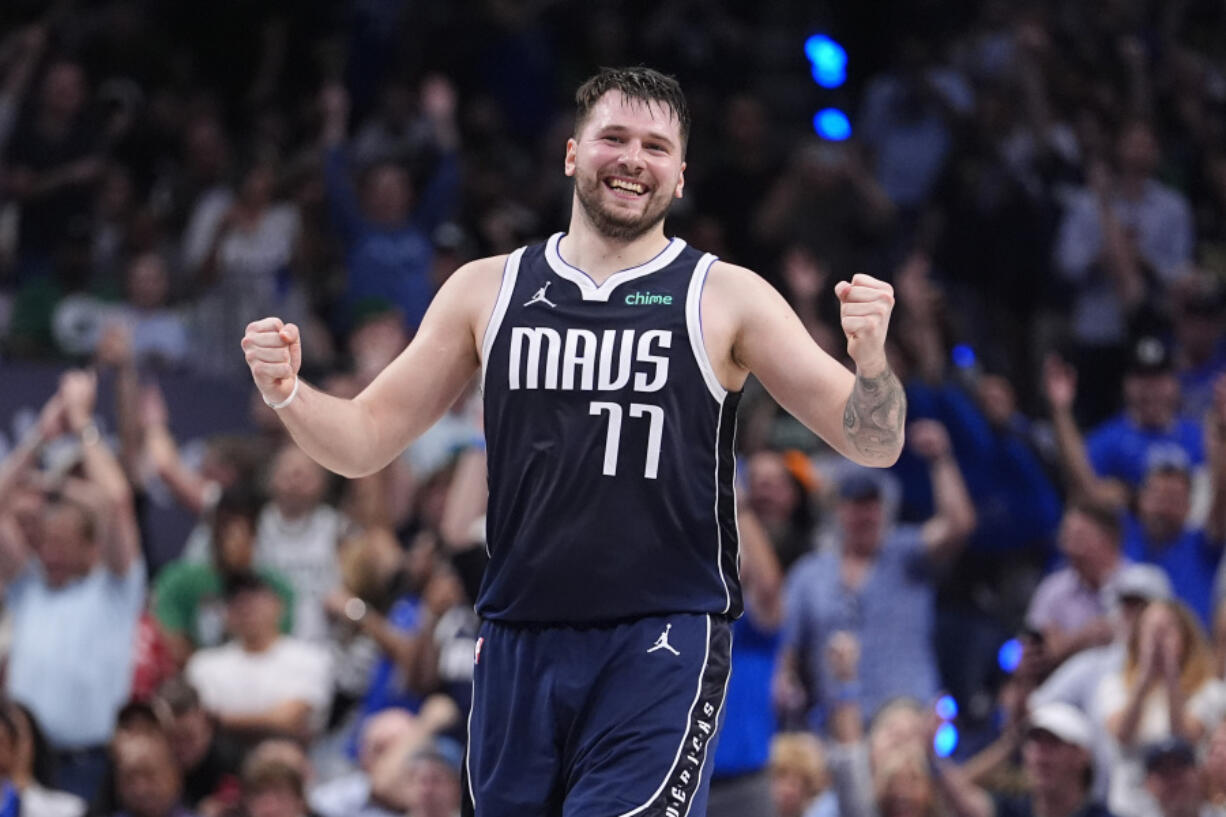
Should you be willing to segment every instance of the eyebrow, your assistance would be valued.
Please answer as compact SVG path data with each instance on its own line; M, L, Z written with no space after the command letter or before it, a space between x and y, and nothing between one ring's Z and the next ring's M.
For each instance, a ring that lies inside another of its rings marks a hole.
M661 133L653 131L649 131L646 136L646 140L662 142L670 148L675 148L675 143L671 138ZM598 134L602 134L611 132L624 133L630 132L631 129L623 125L610 124L602 127L598 130Z

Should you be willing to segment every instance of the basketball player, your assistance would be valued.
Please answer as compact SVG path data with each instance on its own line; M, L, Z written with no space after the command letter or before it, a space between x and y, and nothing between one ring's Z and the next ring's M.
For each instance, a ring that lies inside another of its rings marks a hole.
M483 620L477 647L466 787L477 817L702 816L729 665L729 622L741 613L733 481L736 401L751 371L781 404L845 456L873 467L893 464L902 446L905 403L900 383L887 367L884 343L893 297L891 286L862 274L835 286L855 375L818 348L782 297L757 275L667 237L662 224L672 199L682 197L689 115L677 82L647 68L602 71L578 89L575 133L566 143L564 172L576 181L570 229L540 244L465 265L442 286L411 345L356 398L339 400L299 381L300 330L273 317L251 323L242 344L257 386L305 452L339 474L354 478L381 470L446 411L474 373L482 379L489 467L488 567L476 606Z

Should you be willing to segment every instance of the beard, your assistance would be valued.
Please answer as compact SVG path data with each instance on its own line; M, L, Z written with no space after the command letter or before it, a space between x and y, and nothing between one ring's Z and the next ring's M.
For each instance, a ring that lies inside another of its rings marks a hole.
M589 181L577 177L575 183L576 197L588 220L599 233L609 239L625 242L633 241L654 228L663 221L672 203L672 197L659 189L648 194L649 198L641 215L625 214L611 210L601 201L603 182L595 176Z

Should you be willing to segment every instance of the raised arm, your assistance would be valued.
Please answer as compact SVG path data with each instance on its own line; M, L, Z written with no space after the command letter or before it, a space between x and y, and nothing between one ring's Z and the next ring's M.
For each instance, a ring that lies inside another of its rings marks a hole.
M856 370L855 375L815 344L790 306L769 284L747 269L717 262L711 269L702 303L706 342L720 380L726 387L740 388L749 372L755 374L778 403L843 455L863 465L886 467L896 462L903 444L906 401L901 384L889 368L883 345L894 300L891 286L859 273L850 282L839 282L834 290L841 303L841 323Z
M1128 500L1127 489L1118 482L1099 477L1090 460L1084 440L1073 413L1077 379L1075 370L1059 358L1050 355L1044 360L1043 371L1044 390L1049 406L1061 464L1070 494L1074 497L1115 508L1122 508Z
M451 277L436 296L411 344L353 400L330 396L297 380L301 359L299 328L270 317L250 324L241 344L257 387L270 404L284 405L276 411L298 445L321 465L349 479L369 475L385 467L414 439L430 427L454 402L471 376L478 370L480 336L497 294L504 259L488 258L465 265Z
M937 420L917 420L911 425L912 448L928 463L936 512L923 526L922 533L924 544L932 558L942 562L958 552L976 526L976 513L958 464L954 457L947 431Z
M1219 546L1226 542L1226 375L1221 375L1215 380L1213 405L1205 421L1206 445L1210 467L1211 503L1206 522L1206 532L1210 541Z

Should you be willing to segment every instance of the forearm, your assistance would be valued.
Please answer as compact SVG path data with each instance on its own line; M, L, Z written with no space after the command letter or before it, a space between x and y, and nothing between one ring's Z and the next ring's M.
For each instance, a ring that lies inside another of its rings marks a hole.
M991 800L985 792L966 778L962 771L952 764L937 759L932 765L934 782L942 800L946 803L950 811L958 817L992 817L995 811Z
M1072 412L1071 408L1059 408L1052 411L1052 420L1062 467L1072 496L1085 500L1117 507L1122 504L1122 499L1107 482L1097 475L1089 459L1085 444Z
M469 448L460 457L449 487L440 524L440 532L446 547L452 550L462 550L473 544L471 533L474 524L486 510L488 497L486 454L483 448Z
M367 476L380 470L401 452L390 450L365 407L357 400L334 397L300 382L298 394L289 405L276 411L279 417L297 444L313 459L328 469L344 477L355 478Z
M1208 447L1210 460L1211 502L1206 521L1206 532L1212 542L1220 544L1226 540L1226 424L1210 418L1206 422L1212 426L1206 431L1212 438Z
M851 393L845 405L843 425L846 438L851 448L859 454L858 461L866 465L886 467L896 462L903 445L906 414L906 397L901 383L888 367L871 377L858 373Z
M739 514L742 559L741 574L746 605L746 612L757 626L770 631L777 630L782 620L782 574L770 540L762 525L751 511L744 509Z
M298 738L308 737L311 706L304 701L290 701L265 712L245 715L218 715L218 721L224 729L234 732L281 735Z
M974 506L959 467L951 453L934 459L930 466L930 476L937 516L945 522L951 538L960 539L969 535L976 523L976 516Z
M4 505L9 495L16 487L24 475L30 471L34 464L40 447L44 441L41 433L36 427L26 437L0 464L0 508Z
M1148 680L1143 680L1131 690L1125 707L1115 724L1108 723L1121 747L1131 747L1135 741L1144 702L1152 687L1152 682Z

